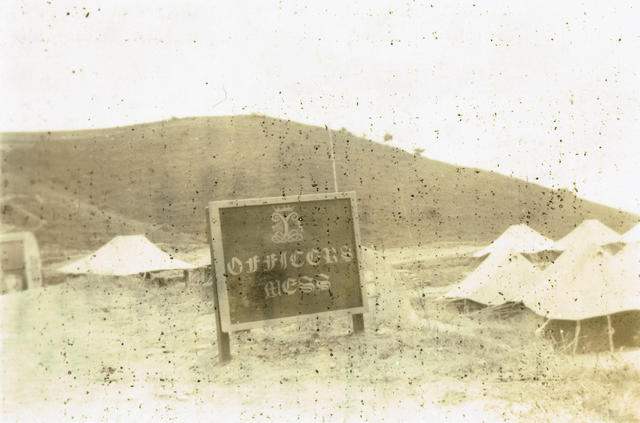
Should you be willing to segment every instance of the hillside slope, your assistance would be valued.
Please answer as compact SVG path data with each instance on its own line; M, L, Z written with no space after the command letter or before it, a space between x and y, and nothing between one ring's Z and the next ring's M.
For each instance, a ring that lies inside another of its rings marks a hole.
M329 133L326 129L263 116L242 116L185 118L109 129L38 133L2 133L2 193L39 194L44 200L44 207L32 211L48 221L38 235L41 243L71 247L93 247L117 234L145 231L153 239L206 240L204 210L208 201L215 200L331 192L333 186L328 144ZM568 191L554 191L535 184L485 171L459 167L413 155L398 149L370 141L342 130L332 132L336 155L339 190L355 190L358 194L363 243L384 243L385 247L451 240L489 241L513 223L526 223L546 236L558 239L587 217L597 218L618 231L626 230L638 221L638 216L580 199ZM5 207L2 219L12 220L10 209Z

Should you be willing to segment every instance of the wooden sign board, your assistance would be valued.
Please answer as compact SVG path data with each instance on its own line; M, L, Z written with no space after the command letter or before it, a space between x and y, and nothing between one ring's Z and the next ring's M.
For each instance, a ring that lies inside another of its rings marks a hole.
M210 202L208 210L213 266L215 271L219 313L223 332L249 329L269 323L285 322L305 316L338 313L358 315L359 319L367 309L360 278L359 239L355 192L301 196Z

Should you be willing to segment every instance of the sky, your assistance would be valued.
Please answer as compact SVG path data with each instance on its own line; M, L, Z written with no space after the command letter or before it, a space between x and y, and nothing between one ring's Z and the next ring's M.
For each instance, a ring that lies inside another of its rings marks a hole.
M424 156L456 164L492 170L555 188L569 188L579 196L640 214L640 3L624 1L350 1L179 1L148 0L28 1L2 0L0 23L0 131L19 131L100 128L179 117L256 113L349 131L380 142L387 133L393 136L391 143L409 151L421 148Z

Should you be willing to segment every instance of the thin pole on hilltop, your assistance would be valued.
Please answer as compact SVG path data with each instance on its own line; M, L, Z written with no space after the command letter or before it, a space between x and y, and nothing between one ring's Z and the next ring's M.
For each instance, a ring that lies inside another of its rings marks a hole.
M610 350L613 354L614 350L614 348L613 335L614 331L612 327L611 320L611 316L609 315L607 315L608 330L608 334Z
M332 131L327 127L329 126L325 125L325 129L327 130L329 137L330 156L332 163L333 178L334 184L334 191L338 193L338 186L337 179L336 166L335 157L334 146L332 136Z
M338 189L335 154L333 140L332 135L332 131L325 124L325 129L327 130L329 138L330 155L332 163L332 167L334 186L334 190L337 194ZM352 314L353 333L363 333L365 329L363 313Z

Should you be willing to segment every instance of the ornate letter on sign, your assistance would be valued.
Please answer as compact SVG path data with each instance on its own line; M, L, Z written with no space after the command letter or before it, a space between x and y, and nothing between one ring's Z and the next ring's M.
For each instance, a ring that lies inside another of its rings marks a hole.
M281 208L276 208L272 214L271 219L274 224L272 227L274 233L271 240L275 243L286 243L299 241L303 241L303 230L299 216L291 207L279 207Z

